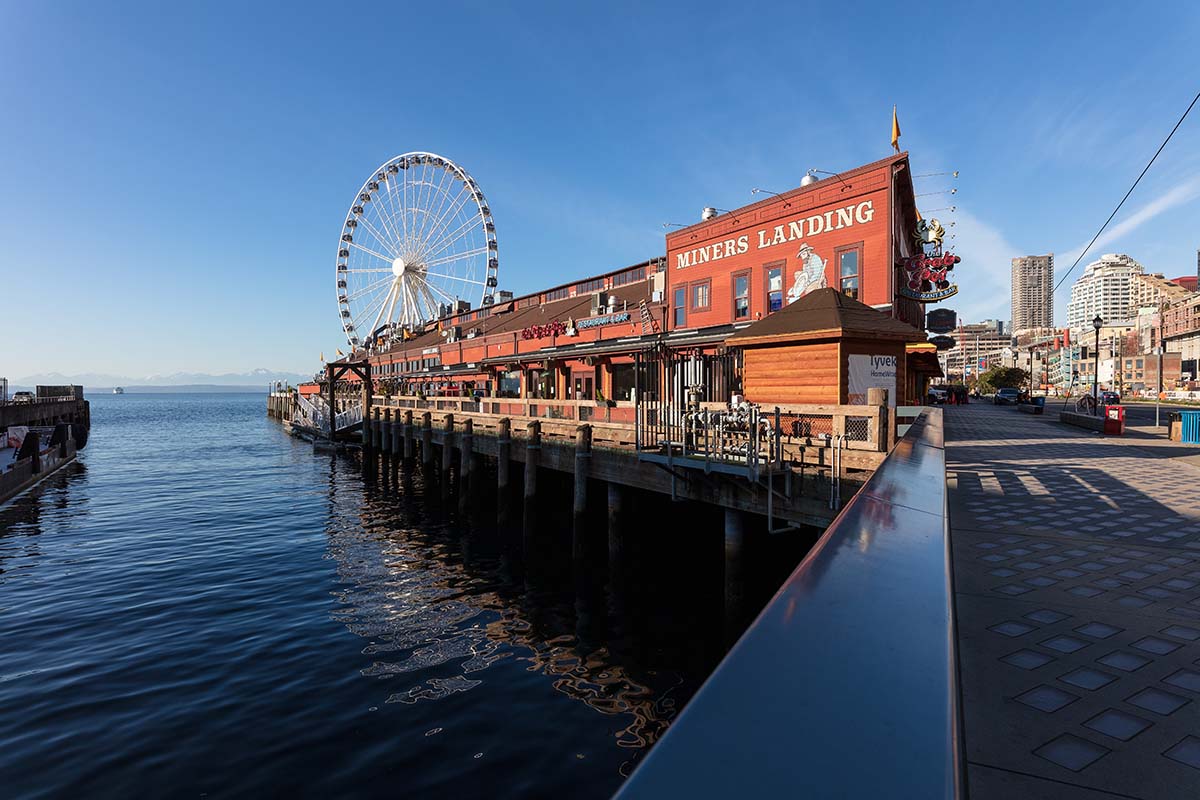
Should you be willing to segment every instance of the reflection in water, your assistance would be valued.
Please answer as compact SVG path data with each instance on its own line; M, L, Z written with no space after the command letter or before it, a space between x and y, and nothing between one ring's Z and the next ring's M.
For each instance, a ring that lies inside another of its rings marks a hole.
M63 512L71 507L72 490L85 482L87 478L87 467L81 461L74 461L35 486L0 507L0 538L10 535L20 534L19 544L24 549L20 551L11 550L7 547L0 547L0 575L4 573L6 560L13 558L24 558L37 559L39 538L42 531L42 517L45 512ZM73 523L78 524L83 522L87 512L86 508L72 509Z
M335 464L330 478L329 556L337 561L342 586L335 594L341 605L333 617L368 642L362 652L376 658L362 675L408 681L408 687L390 693L385 702L411 704L436 701L480 687L493 666L510 661L548 678L556 691L604 715L623 718L613 735L616 746L634 751L619 770L625 775L639 756L662 735L682 702L699 684L688 663L660 670L633 655L647 643L627 641L628 621L604 620L604 603L590 591L604 590L603 571L581 585L555 576L570 574L569 564L556 563L553 552L542 563L524 563L520 550L521 533L480 524L489 509L481 487L489 486L485 473L474 476L478 495L461 507L473 512L473 519L449 511L459 504L430 499L447 496L452 487L437 486L420 471L396 470L386 463L376 474L367 464L364 485L345 486ZM719 654L720 625L704 625L672 645L706 661ZM648 660L658 661L667 649L661 644ZM677 632L661 628L653 636L668 637ZM612 603L613 609L624 609L624 599ZM553 542L541 543L553 551Z
M724 654L722 510L630 491L625 541L606 542L606 493L600 484L588 502L597 517L583 575L572 570L571 477L542 470L539 527L523 538L520 468L513 474L515 529L496 528L495 476L484 466L470 502L441 502L442 486L414 470L361 470L356 458L319 454L263 416L261 397L203 395L103 397L93 401L93 436L82 463L0 510L0 640L6 644L0 675L0 794L17 797L173 796L181 792L227 797L306 795L325 797L609 797ZM766 536L760 529L745 538L746 615L767 600L804 551L798 536Z

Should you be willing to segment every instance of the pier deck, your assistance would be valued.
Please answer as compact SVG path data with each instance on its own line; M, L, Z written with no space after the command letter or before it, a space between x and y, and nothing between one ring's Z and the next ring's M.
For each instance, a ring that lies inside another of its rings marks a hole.
M783 437L776 442L777 457L769 463L712 458L676 443L648 450L635 422L522 415L528 409L577 415L584 404L510 401L376 396L367 416L365 433L357 427L338 436L370 443L385 454L399 454L425 445L443 452L442 458L428 457L445 465L460 465L463 443L468 437L473 455L525 464L533 447L538 467L568 473L577 472L581 430L586 429L587 479L664 494L674 499L705 502L728 509L766 515L770 525L785 524L825 527L882 462L896 435L885 409L869 406L806 406L786 409L783 426L790 431L803 431L811 435ZM302 412L285 397L271 404L268 411L316 439L328 435L306 424ZM411 419L410 446L403 445L405 418ZM745 438L736 441L742 447L750 446ZM683 428L676 425L670 432L678 435ZM459 455L444 455L447 446ZM822 439L819 431L835 436Z
M1200 531L1200 469L1194 465L1197 450L1146 437L1104 437L1002 407L974 405L946 408L946 449L968 782L972 798L1200 797Z

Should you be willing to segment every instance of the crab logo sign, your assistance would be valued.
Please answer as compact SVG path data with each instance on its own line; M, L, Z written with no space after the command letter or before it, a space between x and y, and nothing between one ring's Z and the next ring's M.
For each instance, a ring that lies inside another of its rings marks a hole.
M950 282L948 274L962 259L950 252L943 253L942 246L945 230L937 219L922 220L917 224L913 239L922 246L922 253L904 259L904 283L898 291L901 295L923 303L938 302L957 294L958 287Z

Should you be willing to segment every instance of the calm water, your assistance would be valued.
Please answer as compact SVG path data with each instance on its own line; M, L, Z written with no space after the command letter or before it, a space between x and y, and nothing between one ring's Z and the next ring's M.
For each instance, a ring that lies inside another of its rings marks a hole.
M4 797L305 795L309 796L608 797L666 727L721 655L721 535L712 510L670 508L672 526L653 524L662 513L646 499L632 510L631 572L616 577L597 572L586 591L576 591L570 578L569 505L548 508L537 563L525 563L513 535L459 519L420 479L362 470L356 456L318 454L265 417L263 398L252 395L129 395L92 397L93 435L77 466L0 510L0 792ZM494 520L486 500L474 506L475 517ZM570 503L566 485L552 496Z

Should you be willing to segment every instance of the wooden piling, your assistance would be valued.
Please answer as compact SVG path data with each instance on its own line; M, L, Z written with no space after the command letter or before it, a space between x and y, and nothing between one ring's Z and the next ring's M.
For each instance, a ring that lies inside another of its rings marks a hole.
M724 600L725 604L724 613L725 641L728 646L733 644L740 632L743 610L744 579L743 570L743 552L745 540L745 518L743 512L730 508L724 508Z
M392 446L393 434L393 413L391 408L384 408L380 410L383 418L379 435L380 448L384 454L391 456L394 451Z
M473 478L472 471L474 454L473 449L473 420L469 418L465 420L460 442L459 497L460 506L466 511L470 502L470 491Z
M406 462L411 462L413 458L414 441L413 430L413 412L410 410L405 410L404 414L403 429L403 456Z
M537 511L537 477L541 446L541 423L535 419L529 423L524 474L523 521L523 537L526 561L530 560L535 542Z
M587 511L588 477L591 452L592 430L591 425L583 424L576 428L574 476L573 509L573 559L577 577L586 569L587 555Z
M422 418L422 464L427 467L433 464L432 441L432 417L429 411L423 413Z
M443 482L443 495L448 491L453 459L454 414L446 414L444 418L444 432L441 465L441 474Z
M624 572L624 550L625 546L623 525L624 521L625 489L619 484L607 482L607 510L608 556L610 580L615 583Z
M509 525L511 518L510 498L511 434L511 420L506 417L499 420L499 428L497 444L497 522L502 526Z

